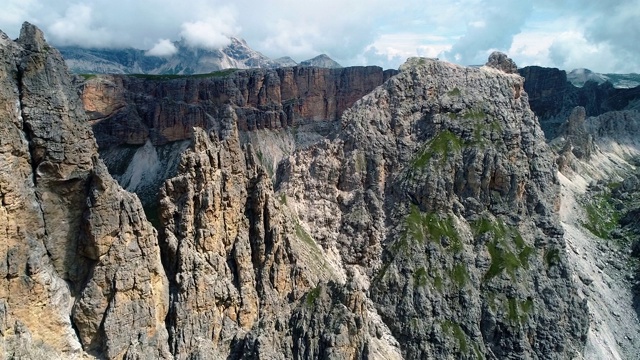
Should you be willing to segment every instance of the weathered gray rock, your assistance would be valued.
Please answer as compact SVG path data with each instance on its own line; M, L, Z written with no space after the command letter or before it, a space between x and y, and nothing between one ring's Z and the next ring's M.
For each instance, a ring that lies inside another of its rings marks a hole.
M343 115L337 139L295 154L280 168L278 190L285 194L302 221L310 225L312 236L330 253L338 254L339 262L353 274L366 274L364 278L347 276L367 288L377 310L397 340L406 358L462 358L495 357L567 358L580 354L588 324L586 306L578 297L567 268L562 231L555 214L558 187L552 155L522 90L522 77L485 68L471 69L426 59L410 59L401 69L401 73L367 96Z
M499 51L495 51L490 54L486 66L492 67L502 71L509 74L514 74L518 73L518 68L514 61L505 54Z

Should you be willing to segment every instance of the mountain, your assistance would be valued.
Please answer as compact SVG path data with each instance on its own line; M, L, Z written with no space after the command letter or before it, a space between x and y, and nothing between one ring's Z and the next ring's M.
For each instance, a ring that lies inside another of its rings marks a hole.
M231 68L243 69L250 68L268 68L280 66L280 62L273 61L260 53L250 48L244 40L230 37L230 44L223 48L214 50L191 47L183 40L173 43L177 50L176 54L168 57L148 56L143 50L131 49L88 49L76 47L60 47L61 52L70 70L75 73L84 74L109 73L182 74L208 73Z
M620 89L634 88L640 86L640 74L601 74L590 71L592 70L581 68L583 69L573 69L567 76L568 81L578 88L584 86L587 81L591 81L600 84L607 82L611 83L614 88L622 88Z
M321 54L311 59L300 62L300 66L311 66L325 68L341 68L342 66L338 63L325 54Z
M123 49L90 49L71 46L64 46L59 48L71 72L78 74L176 74L180 75L197 74L204 74L229 69L270 68L291 67L299 65L289 57L283 57L273 60L250 48L245 41L234 37L230 37L230 44L220 49L208 49L193 47L189 45L183 40L172 43L178 49L174 55L162 57L148 55L145 51L131 48ZM323 54L301 63L300 66L312 66L324 68L342 68L339 64Z
M556 131L559 136L547 143L520 75L509 73L516 65L499 53L484 67L470 68L426 58L411 58L395 73L375 67L328 69L313 67L238 70L202 75L113 75L71 79L59 52L47 44L38 28L26 23L17 42L0 33L0 132L0 354L9 358L307 359L526 358L632 358L638 351L640 325L632 296L637 267L633 261L640 184L632 162L638 158L639 113L635 111L609 111L592 119L585 108L574 108ZM550 71L551 77L539 76L534 89L548 96L563 74Z
M525 78L524 89L528 94L531 107L538 117L542 128L545 132L548 140L556 138L558 129L568 118L573 109L577 106L585 107L586 116L597 116L612 111L640 109L640 86L631 88L615 88L611 82L607 81L600 83L593 81L587 81L580 88L571 83L566 72L560 69L529 66L518 70L520 75ZM585 72L586 76L591 73Z

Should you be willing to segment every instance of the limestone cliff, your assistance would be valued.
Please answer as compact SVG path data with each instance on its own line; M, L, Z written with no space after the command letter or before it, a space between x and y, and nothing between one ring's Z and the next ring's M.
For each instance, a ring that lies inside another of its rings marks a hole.
M218 78L146 79L116 76L95 78L95 90L84 95L100 145L137 144L121 180L140 182L152 168L158 188L149 187L145 216L137 196L122 190L106 172L78 97L57 51L47 46L40 31L27 23L17 43L2 36L0 169L1 220L0 246L0 349L9 357L54 357L231 359L572 358L582 354L588 326L586 305L578 296L567 261L563 233L557 217L558 181L554 159L532 110L520 76L489 67L466 68L430 59L411 59L389 80L379 68L251 70ZM262 152L281 127L304 128L306 121L323 123L341 116L335 127L276 157L285 159L270 170ZM162 169L162 157L176 160L170 168ZM355 95L372 90L357 102ZM153 218L157 233L145 217Z
M344 110L396 72L371 66L336 69L305 67L232 71L171 79L167 77L100 75L89 79L82 85L82 100L89 114L101 149L120 144L141 145L149 138L154 145L191 138L193 127L211 128L229 104L234 108L238 121L238 130L277 129L312 121L328 121L337 120Z
M97 155L97 146L86 120L86 116L59 52L47 45L40 30L25 22L16 43L0 32L0 118L2 135L0 139L0 264L0 355L12 358L42 358L80 356L92 354L113 358L134 357L169 357L164 319L168 309L167 280L163 270L155 231L146 220L140 204L135 196L122 190L110 176Z
M487 68L473 69L425 59L412 59L401 68L401 73L359 101L343 115L337 139L295 154L280 167L277 187L319 244L346 270L348 275L369 293L378 313L398 341L405 358L568 358L580 355L587 329L586 305L577 295L566 261L565 245L556 213L558 188L553 157L522 90L522 77Z

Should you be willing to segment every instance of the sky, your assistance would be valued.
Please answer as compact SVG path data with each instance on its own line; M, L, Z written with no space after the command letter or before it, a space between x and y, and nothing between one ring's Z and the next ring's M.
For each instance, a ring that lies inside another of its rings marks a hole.
M77 45L85 47L131 47L147 50L149 55L168 56L178 51L172 42L183 39L193 47L218 48L227 45L231 36L245 39L250 47L272 58L288 56L299 62L324 53L345 66L358 65L377 65L387 68L396 68L411 56L435 57L463 65L483 65L493 50L506 52L519 66L536 65L565 69L584 68L603 73L640 73L640 0L365 0L188 0L4 0L0 14L0 29L14 39L18 36L22 22L29 21L42 29L52 45Z

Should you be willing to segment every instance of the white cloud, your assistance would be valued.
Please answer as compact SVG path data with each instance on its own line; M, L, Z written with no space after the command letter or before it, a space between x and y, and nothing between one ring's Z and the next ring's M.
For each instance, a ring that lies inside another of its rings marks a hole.
M104 27L97 27L92 23L93 19L93 10L90 5L80 4L74 4L67 8L64 16L55 20L48 28L48 33L55 43L66 45L103 46L107 46L112 44L113 40L111 33Z
M270 57L291 56L300 61L325 52L343 65L383 62L379 64L394 67L408 56L424 55L450 59L465 64L483 63L490 48L509 51L518 64L534 63L545 66L569 66L583 60L582 67L595 68L601 64L600 53L612 56L610 69L640 72L640 47L636 46L640 33L640 0L616 0L604 1L582 0L561 1L553 0L455 0L309 0L304 2L287 0L190 0L188 4L177 0L4 0L0 17L0 28L12 37L17 37L22 21L27 20L42 28L53 45L73 44L98 47L130 46L142 49L149 49L158 45L158 39L179 40L182 35L192 46L219 47L228 44L227 35L243 37L250 46ZM585 56L579 56L580 49L574 49L567 38L555 39L562 33L571 31L582 34L580 42ZM558 52L561 48L570 52L563 57ZM552 43L555 50L551 57Z
M185 39L188 44L194 47L199 47L215 49L223 47L230 44L229 36L235 36L240 30L236 24L234 12L228 7L224 7L217 11L215 15L209 16L206 19L183 23L180 35Z
M150 56L157 56L162 57L171 56L175 54L178 50L174 44L168 39L160 39L154 46L145 53L145 55Z

